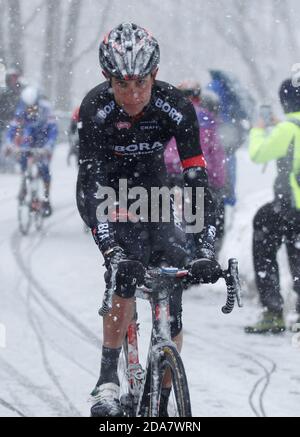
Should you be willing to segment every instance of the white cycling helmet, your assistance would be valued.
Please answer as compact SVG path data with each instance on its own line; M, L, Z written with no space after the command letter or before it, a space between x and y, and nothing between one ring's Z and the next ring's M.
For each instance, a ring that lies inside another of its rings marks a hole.
M113 76L120 79L125 80L138 78L142 78L155 71L158 67L160 56L159 46L157 40L145 29L133 23L122 23L109 32L100 45L99 52L99 57L100 65L106 75L109 77Z
M35 87L29 86L28 86L22 91L21 96L21 100L28 106L33 106L37 104L39 95L38 91Z

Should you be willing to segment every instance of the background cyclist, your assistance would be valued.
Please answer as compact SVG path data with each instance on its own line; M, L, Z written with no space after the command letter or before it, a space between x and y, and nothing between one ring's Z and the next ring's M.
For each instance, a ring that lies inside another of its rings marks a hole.
M21 96L14 118L9 127L7 133L7 149L13 149L18 145L20 154L20 164L22 173L26 172L27 162L31 148L35 148L40 149L38 164L39 171L44 183L44 189L43 212L44 216L50 216L52 212L52 208L49 200L50 192L51 175L49 167L58 133L57 123L52 111L51 107L48 101L39 97L38 89L28 86L22 91ZM19 195L19 200L22 201L26 194L24 185L22 184Z

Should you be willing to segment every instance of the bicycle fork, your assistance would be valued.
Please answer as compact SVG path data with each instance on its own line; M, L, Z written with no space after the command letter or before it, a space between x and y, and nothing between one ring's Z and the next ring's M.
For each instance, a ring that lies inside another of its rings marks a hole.
M167 288L170 286L169 281L166 281L165 278L158 278L155 285L155 289L161 291L157 292L153 291L150 299L152 311L152 327L151 340L148 358L147 360L146 377L143 388L143 394L141 397L138 410L138 415L144 416L148 416L149 410L154 417L158 417L159 413L159 408L162 379L159 373L161 368L161 363L163 352L163 345L172 343L171 336L171 325L169 305L169 298L170 290Z
M138 339L138 329L139 329L136 316L130 324L127 331L127 378L129 385L130 399L123 398L121 402L127 411L132 408L137 412L137 416L148 416L144 410L145 406L150 402L157 406L158 404L160 390L159 377L153 379L153 375L158 375L158 365L161 359L161 346L166 342L170 342L170 319L168 297L167 292L165 298L159 300L153 295L151 296L152 316L152 324L151 345L148 358L146 372L142 367L139 360Z
M160 363L162 358L162 349L164 344L171 342L171 327L169 303L169 294L167 291L164 293L160 292L160 299L157 299L155 295L153 296L152 303L152 326L153 326L151 342L151 353L149 362L151 366L152 378L151 376L150 398L152 415L156 418L159 414L159 408L162 379L159 374ZM161 284L162 288L165 284Z
M128 388L129 393L122 396L120 401L127 416L135 416L135 412L137 411L138 404L141 391L145 378L145 372L142 367L139 360L138 339L138 333L139 327L137 323L137 317L136 315L128 327L127 332L126 340L125 340L127 356L127 361L126 378L128 382Z
M127 376L129 384L131 394L135 397L139 391L141 382L144 380L144 371L139 361L138 338L137 340L138 332L138 324L135 318L130 324L128 328L127 335L128 357L128 361Z

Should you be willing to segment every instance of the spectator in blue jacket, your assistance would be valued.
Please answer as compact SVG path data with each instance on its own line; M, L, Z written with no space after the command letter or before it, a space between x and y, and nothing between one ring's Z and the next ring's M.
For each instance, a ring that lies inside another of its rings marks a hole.
M221 122L219 130L219 134L225 149L227 165L227 181L225 203L227 205L234 206L236 203L236 172L237 168L236 153L237 149L244 143L248 135L252 119L254 107L254 101L252 97L235 76L227 72L220 70L210 70L212 80L208 86L209 89L218 95L219 99L219 118Z

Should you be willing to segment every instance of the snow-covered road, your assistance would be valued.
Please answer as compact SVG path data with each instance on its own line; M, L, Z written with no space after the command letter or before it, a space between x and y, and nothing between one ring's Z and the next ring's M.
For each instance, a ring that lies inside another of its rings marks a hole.
M97 313L104 289L102 259L90 235L85 233L75 205L75 191L76 169L66 165L67 146L59 145L53 159L53 216L46 221L42 232L22 238L17 230L16 211L16 198L20 176L0 174L1 187L0 238L0 323L6 330L6 348L0 340L0 416L85 416L89 415L88 395L98 378L101 344L101 320ZM257 208L272 197L271 190L273 175L272 165L263 174L261 168L250 163L246 151L239 151L239 203L225 241L221 256L224 267L228 258L234 256L238 258L246 292L244 309L235 309L231 315L223 315L220 311L225 299L224 284L196 287L184 294L184 324L185 338L183 357L189 381L194 416L300 416L300 348L292 345L293 334L289 332L276 336L247 336L243 331L243 325L256 320L259 308L254 294L251 255L251 220ZM286 300L286 317L293 316L293 295L284 252L279 255L284 266L282 283ZM147 340L141 342L141 355L145 358L151 322L150 312L146 302L140 302L141 337L145 336Z

